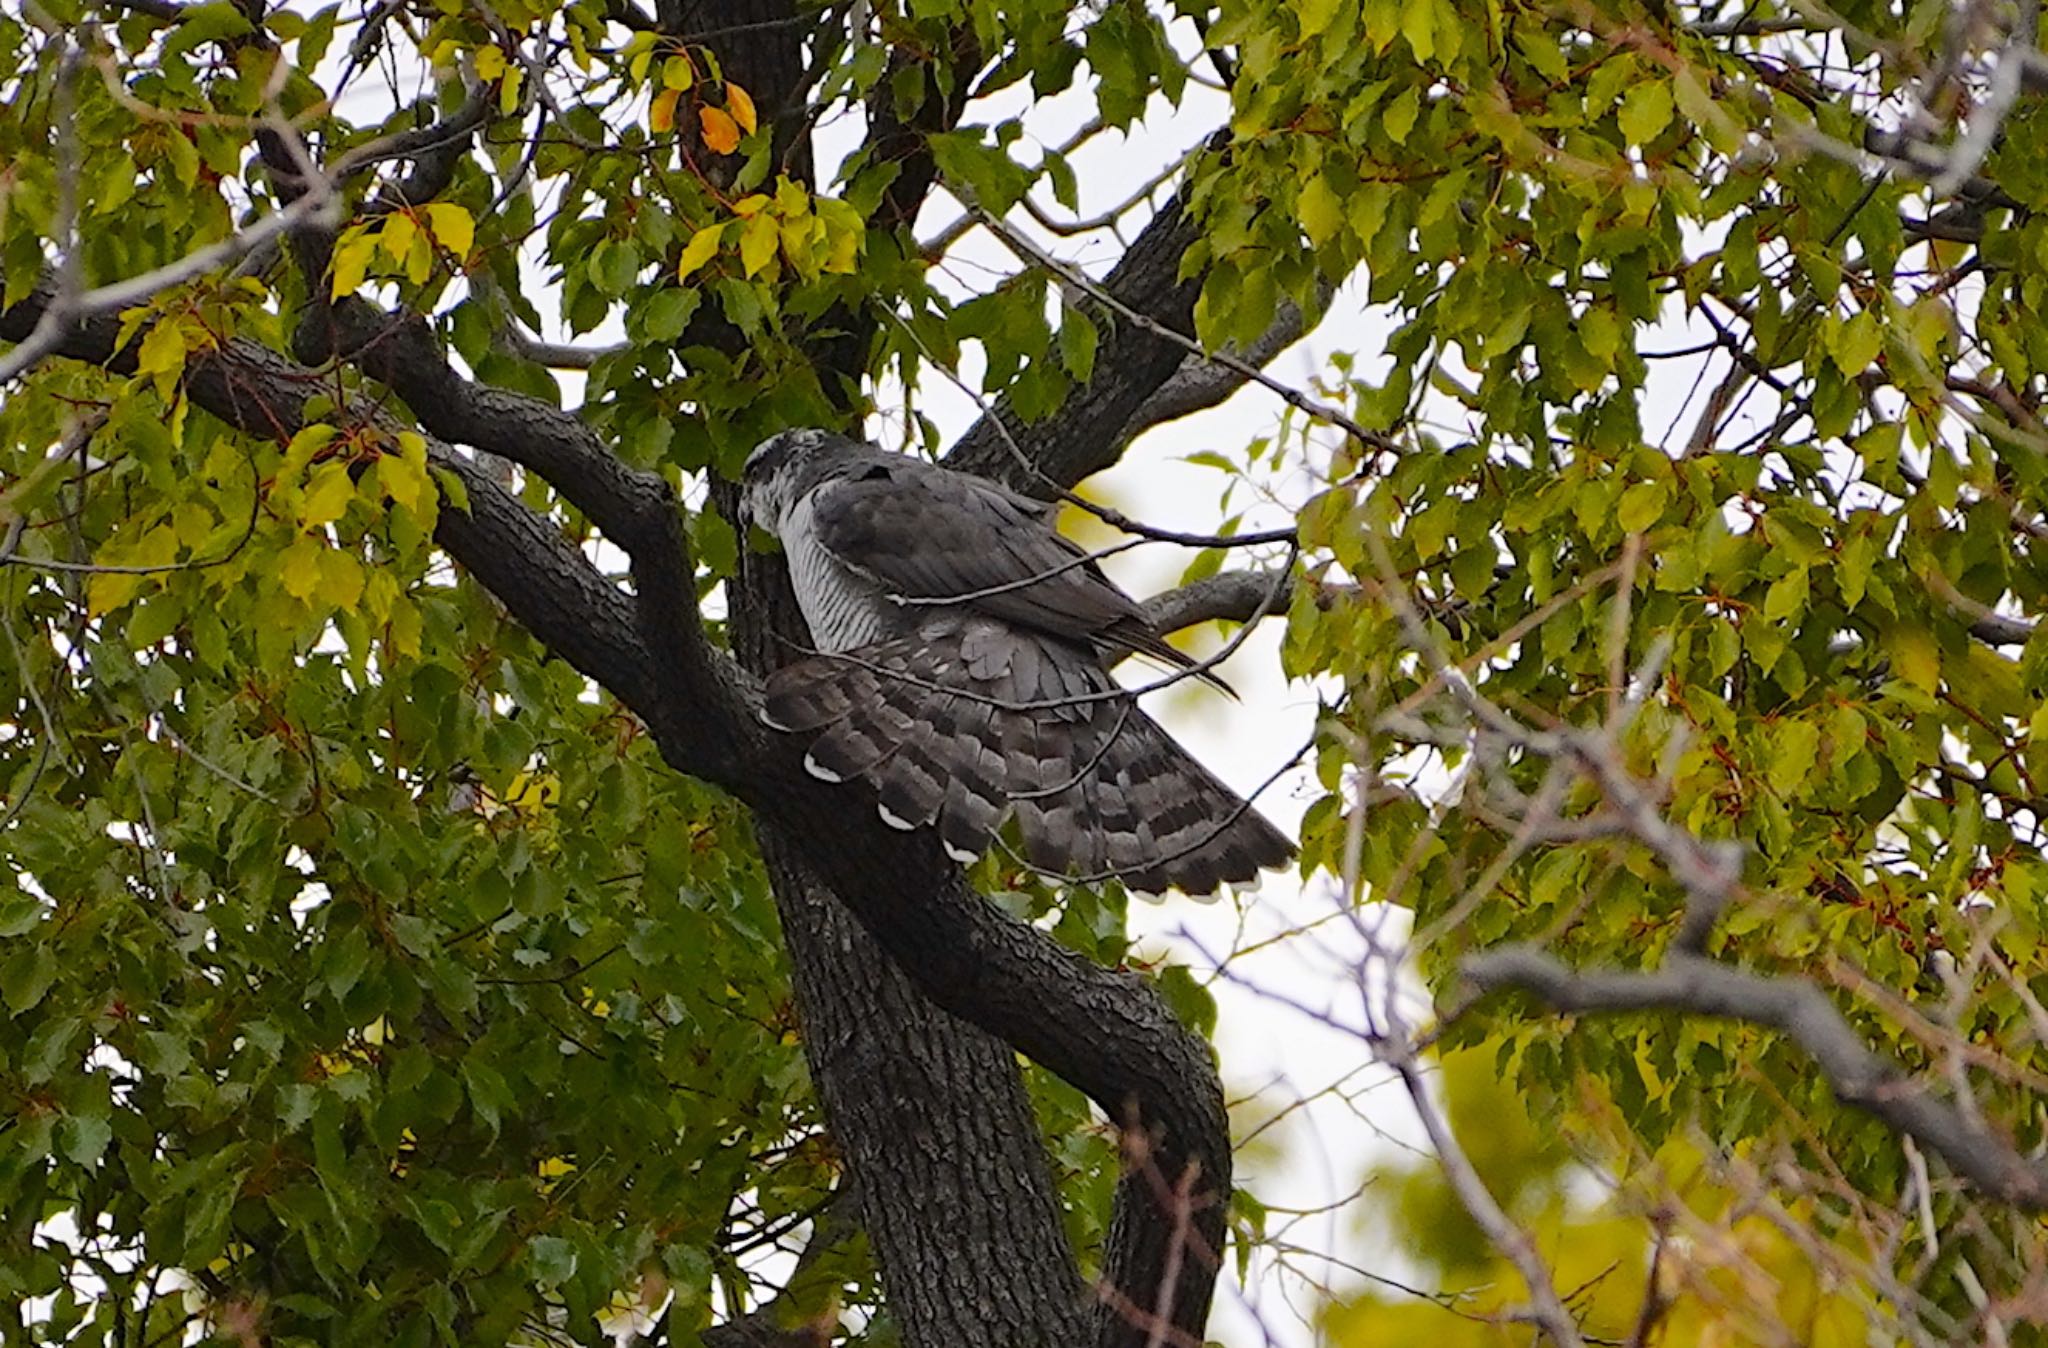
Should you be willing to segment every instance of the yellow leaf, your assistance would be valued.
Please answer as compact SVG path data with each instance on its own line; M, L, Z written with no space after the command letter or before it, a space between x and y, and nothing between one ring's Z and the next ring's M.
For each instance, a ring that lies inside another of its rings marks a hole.
M685 281L718 252L725 226L720 224L697 230L683 250L678 265L678 281Z
M211 535L216 525L216 517L213 511L196 502L184 502L172 511L171 521L174 534L181 545L194 550Z
M424 285L433 271L433 247L424 234L416 234L405 264L406 276L416 285Z
M301 514L302 523L310 527L325 525L339 519L355 493L355 486L345 462L335 461L323 465L314 472L305 493Z
M474 220L466 209L450 203L436 202L425 207L428 225L436 241L459 258L466 258L474 244Z
M479 49L476 56L476 70L479 77L485 80L493 80L504 73L508 66L507 58L503 50L495 46L490 46Z
M750 218L760 213L769 204L769 199L765 194L754 193L735 201L731 208L734 214L743 218Z
M737 148L740 138L740 131L733 118L723 110L701 105L698 110L704 143L715 153L730 154Z
M824 232L823 222L815 216L805 215L783 221L780 227L781 249L799 275L808 279L815 277L819 269L815 246L816 241Z
M768 215L759 215L748 221L743 230L740 243L740 255L745 273L750 279L765 268L774 257L778 243L779 233L775 220Z
M315 592L318 599L338 609L353 609L364 592L365 578L362 566L353 554L337 549L324 549L317 556L318 579Z
M169 567L173 565L178 546L175 530L171 526L160 523L132 544L112 544L102 549L95 561L102 566L132 568ZM154 577L145 571L124 570L92 574L88 582L87 596L89 612L97 616L115 611L132 600Z
M680 91L690 89L694 82L694 70L687 54L678 54L667 58L664 63L662 74L662 82L665 88L672 91Z
M525 72L523 68L514 67L507 72L500 85L498 104L501 115L509 116L518 110L521 100L521 90Z
M321 568L320 555L325 549L320 542L309 536L301 536L279 556L278 574L284 590L295 598L309 601L319 586Z
M758 126L756 108L749 94L739 85L727 81L725 88L727 108L733 120L748 134L752 134Z
M168 319L158 322L144 337L138 355L138 370L152 376L160 396L169 398L173 395L184 365L187 349L185 334L177 322Z
M410 216L399 213L388 216L379 235L380 246L393 262L399 264L404 264L418 232L417 225Z
M672 131L674 123L674 111L681 95L675 90L665 90L654 98L650 106L649 119L650 130L656 134L665 134Z
M331 298L338 299L351 294L361 286L377 246L377 240L359 225L345 232L332 255Z
M378 462L380 482L385 492L393 502L419 513L433 490L423 461L415 462L411 456L403 453L396 455L387 453Z
M850 274L856 270L856 261L862 239L862 235L849 231L834 233L831 239L827 258L823 264L823 271L838 274Z
M379 624L387 621L400 592L397 580L382 568L370 571L364 593L364 606L370 618Z
M402 600L394 605L389 622L389 645L403 656L416 657L420 654L422 625L420 614L416 606L409 601Z
M88 613L95 618L117 611L131 601L140 590L145 577L133 574L101 572L88 577L87 589Z
M301 428L291 439L286 448L283 462L277 474L277 481L282 484L294 481L318 453L334 440L338 433L336 426L324 423L312 423Z
M1888 642L1894 669L1901 678L1928 693L1936 692L1941 678L1941 657L1939 648L1930 632L1921 628L1902 627L1894 630Z
M1296 12L1296 19L1301 37L1305 39L1315 36L1327 28L1335 16L1338 6L1336 0L1301 0Z

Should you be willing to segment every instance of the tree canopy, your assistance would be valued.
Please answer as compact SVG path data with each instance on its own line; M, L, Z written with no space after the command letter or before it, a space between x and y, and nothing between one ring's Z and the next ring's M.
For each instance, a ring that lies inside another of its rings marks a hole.
M655 3L28 0L0 20L0 1098L0 1336L27 1344L607 1342L1199 1345L1219 1281L1307 1287L1301 1315L1337 1343L2010 1342L2048 1321L2043 796L2048 301L2048 61L2026 1L1194 0ZM1132 944L1123 889L1038 876L1000 848L963 872L928 834L892 831L758 719L760 678L804 648L780 556L738 521L736 477L755 443L793 425L866 433L1195 555L1151 614L1205 649L1270 621L1286 676L1320 698L1296 897L1238 897L1250 935L1216 968ZM1216 980L1244 980L1281 1016L1320 1015L1416 1114L1429 1154L1381 1166L1332 1247L1233 1181L1233 1143L1293 1109L1213 1058ZM1072 495L1100 469L1190 452L1228 484L1219 511L1191 520ZM1270 941L1339 957L1309 994L1232 971ZM1184 421L1235 396L1270 422L1252 441L1189 444ZM1266 369L1310 331L1325 362L1299 386ZM1153 165L1103 151L1143 132L1187 148ZM978 410L960 433L934 410L959 383Z

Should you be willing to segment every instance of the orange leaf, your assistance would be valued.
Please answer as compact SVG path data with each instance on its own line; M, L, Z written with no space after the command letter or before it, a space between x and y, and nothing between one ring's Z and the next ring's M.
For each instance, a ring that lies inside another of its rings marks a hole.
M730 154L737 148L740 138L740 131L733 118L723 110L701 105L698 110L705 145L718 154Z
M676 104L681 94L675 90L665 90L652 101L649 116L649 127L655 134L665 134L673 129Z
M725 99L728 111L740 127L749 135L757 129L757 112L751 96L739 85L727 81L725 88Z

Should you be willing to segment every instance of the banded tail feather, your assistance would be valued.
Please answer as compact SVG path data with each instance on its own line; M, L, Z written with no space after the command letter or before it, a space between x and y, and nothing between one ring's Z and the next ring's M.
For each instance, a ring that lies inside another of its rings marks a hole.
M764 716L776 728L813 736L805 765L826 781L863 780L874 790L886 821L900 827L936 827L950 856L968 860L986 849L1007 818L1016 817L1027 860L1038 870L1093 879L1117 876L1136 891L1211 894L1223 883L1244 883L1293 856L1290 840L1192 758L1116 684L1089 653L1046 641L1025 641L982 618L934 617L913 635L842 653L811 656L770 676Z

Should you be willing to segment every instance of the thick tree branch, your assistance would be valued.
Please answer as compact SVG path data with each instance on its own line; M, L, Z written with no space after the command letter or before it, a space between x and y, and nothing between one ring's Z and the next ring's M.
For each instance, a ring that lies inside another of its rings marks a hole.
M437 438L428 438L430 461L462 479L470 503L468 513L445 505L439 516L436 539L475 573L549 648L631 705L653 700L653 669L633 627L630 599L598 573L553 525L524 506L479 467ZM251 340L233 339L217 350L191 352L186 365L186 390L194 403L238 429L261 438L287 440L307 423L303 411L307 398L332 393L332 381ZM125 374L134 371L140 335L126 348L116 349L120 323L113 314L78 319L66 327L53 353ZM48 294L41 290L0 314L0 339L17 340L39 322ZM333 415L343 420L399 428L364 405L346 404Z
M393 389L426 430L446 440L493 451L536 473L621 547L634 554L654 544L665 519L677 510L673 492L660 476L625 466L586 424L569 412L527 395L471 380L454 369L425 319L413 313L391 313L352 297L332 306L329 322L302 324L296 354L310 365L341 358Z
M997 479L1020 491L1045 498L1054 492L1039 472L1066 488L1115 463L1126 441L1124 431L1140 408L1179 371L1188 354L1186 347L1140 325L1112 320L1096 355L1094 379L1071 391L1055 413L1030 424L1015 414L1007 396L970 428L947 455L947 466ZM1187 213L1184 188L1148 223L1101 285L1119 303L1146 315L1173 332L1192 334L1193 305L1200 291L1200 278L1180 279L1180 258L1199 236L1199 227ZM1010 446L1013 439L1031 464L1022 464Z
M870 1230L907 1339L939 1348L980 1341L1065 1348L1089 1337L1072 1294L1077 1279L1049 1191L1043 1148L1009 1053L895 989L902 970L931 1002L989 1031L1093 1095L1110 1116L1158 1133L1183 1169L1191 1156L1219 1228L1230 1158L1219 1084L1202 1042L1177 1025L1147 989L1059 951L997 915L921 837L908 840L846 810L846 795L829 793L812 803L827 813L781 812L762 801L763 841L809 1028L830 1035L839 1001L873 1008L854 1017L860 1033L837 1040L818 1079L832 1119L870 1178L892 1189L869 1205ZM1105 1274L1117 1291L1149 1306L1167 1284L1173 1323L1183 1334L1199 1336L1213 1284L1213 1266L1168 1279L1171 1217L1127 1183L1119 1192ZM898 171L883 208L909 220L931 185L928 133L954 125L977 53L964 35L945 56L956 78L949 96L931 79L921 108L898 123L893 104L872 124L870 152L896 160ZM779 557L746 554L732 593L732 646L750 671L771 670L801 648L803 632ZM865 376L870 318L854 314L812 354L851 393ZM931 1138L962 1138L943 1155L890 1123L908 1111L924 1116ZM1153 1338L1148 1328L1105 1319L1097 1341L1134 1347ZM1105 1013L1136 1029L1130 1040L1112 1050L1095 1041ZM851 930L818 893L820 881L858 916L867 932ZM730 519L735 495L730 484L713 483L713 499ZM893 1090L888 1109L863 1107L884 1085ZM874 959L866 943L875 937L890 959ZM714 344L730 350L744 339L731 332ZM792 154L800 179L808 158ZM916 847L915 865L896 855ZM901 1200L930 1193L922 1206Z
M1065 1236L1048 1167L1032 1163L1042 1146L1037 1121L1008 1044L934 1006L774 828L764 828L760 843L771 870L803 1026L803 1044L828 1121L852 1173L892 1185L885 1194L857 1184L860 1218L891 1282L891 1296L918 1341L968 1343L1000 1331L1005 1343L1052 1348L1085 1343L1090 1335L1083 1292Z
M1178 370L1136 409L1120 434L1128 442L1150 428L1220 405L1251 381L1242 366L1263 369L1308 331L1308 317L1292 300L1283 300L1271 326L1254 342L1243 350L1229 345L1224 350L1243 365L1235 366L1192 354L1184 357Z
M1212 620L1247 622L1260 615L1283 614L1292 597L1295 580L1291 577L1277 577L1269 571L1227 571L1160 594L1144 602L1145 617L1157 631L1170 633Z
M1571 1014L1666 1011L1736 1020L1776 1029L1797 1043L1815 1062L1840 1100L1861 1108L1944 1159L1952 1170L1989 1196L2028 1212L2048 1211L2048 1166L2022 1155L1965 1110L1943 1100L1869 1048L1825 994L1806 980L1788 976L1768 977L1679 951L1667 956L1664 967L1653 973L1573 971L1538 949L1518 946L1492 950L1465 960L1463 974L1482 989L1517 988L1528 992L1554 1009Z

